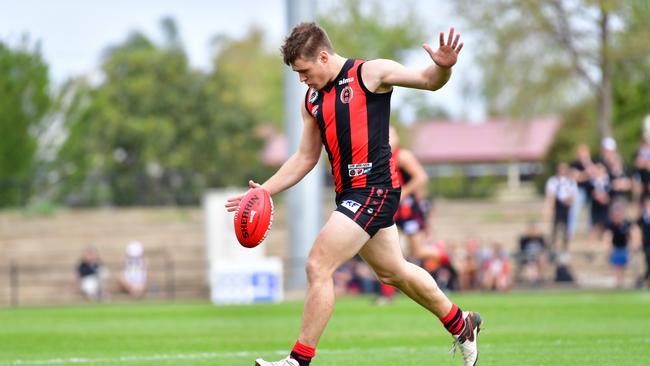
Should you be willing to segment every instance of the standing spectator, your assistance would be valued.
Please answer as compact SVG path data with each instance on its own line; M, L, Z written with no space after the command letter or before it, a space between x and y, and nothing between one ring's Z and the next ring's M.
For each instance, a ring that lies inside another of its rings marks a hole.
M120 279L120 283L122 290L134 298L141 298L145 295L147 288L147 271L146 262L144 258L144 250L140 242L133 240L127 246L123 272Z
M597 163L594 168L594 172L592 177L590 180L590 196L592 201L591 208L591 214L592 236L600 240L607 224L611 199L610 193L612 189L607 169L602 163Z
M97 301L101 300L103 291L102 286L103 269L98 256L97 250L93 246L88 246L84 251L81 259L77 267L77 271L79 287L81 291L89 301Z
M642 236L643 250L645 254L646 270L645 275L640 278L637 283L638 287L642 287L645 283L645 286L650 286L650 196L646 196L643 200L643 206L639 217L637 222L641 231Z
M608 223L605 237L606 242L611 244L610 263L613 267L615 271L615 283L617 288L622 288L624 283L624 277L629 258L629 244L632 225L630 221L626 218L625 208L622 203L618 202L612 206L610 217L611 221Z
M556 243L558 232L562 234L562 251L568 250L569 238L568 226L569 212L570 208L576 198L578 189L576 182L571 175L569 165L563 162L558 164L556 175L549 178L546 184L545 190L546 194L546 214L547 218L553 211L553 222L550 245L552 251L557 251Z
M628 201L632 188L632 182L625 170L623 161L621 157L618 156L611 160L609 176L611 183L611 201Z
M615 160L620 158L617 148L617 144L613 137L605 137L601 143L601 148L600 155L598 161L604 164L607 169L608 174L610 174L612 166Z
M645 197L650 195L650 144L644 139L642 139L638 150L635 155L634 161L635 171L635 180L637 183L639 188L637 190L642 202Z
M518 258L519 260L519 272L522 273L525 280L534 286L541 284L543 276L544 270L543 255L546 247L546 243L537 226L533 221L528 226L526 232L519 238L519 246L520 250Z
M589 188L590 172L594 164L592 160L590 150L588 144L582 143L577 147L576 154L576 159L571 164L572 174L577 184L578 190L576 198L571 206L568 227L569 235L571 239L575 234L579 217L583 207L590 205L590 200L588 192Z

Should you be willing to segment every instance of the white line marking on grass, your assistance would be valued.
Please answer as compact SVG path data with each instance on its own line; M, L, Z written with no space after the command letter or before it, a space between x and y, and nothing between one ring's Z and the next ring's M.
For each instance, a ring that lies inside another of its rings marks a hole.
M53 365L79 364L98 363L121 363L132 362L155 361L191 360L206 359L215 359L227 357L257 357L270 354L284 356L288 354L288 350L278 350L274 351L253 351L221 352L187 353L185 354L164 354L142 355L130 355L106 358L102 357L93 358L87 357L55 358L49 359L25 360L21 359L7 362L1 362L0 366ZM442 348L442 346L438 347L424 346L426 347L386 347L364 348L328 349L318 349L319 353L356 353L366 351L375 351L379 350L393 352L408 352L421 351L425 349Z
M128 355L112 357L82 357L39 359L29 360L21 359L10 361L0 361L0 366L61 365L73 365L97 363L129 363L148 361L164 361L187 360L214 359L233 357L250 357L251 359L263 356L276 355L282 357L288 355L288 349L271 351L234 351L167 354L137 355ZM448 349L448 345L428 345L424 346L370 347L363 347L332 349L319 349L318 353L338 354L368 352L375 352L379 351L391 353L436 352L442 352ZM551 347L580 345L584 343L569 339L560 339L552 341L527 342L526 347ZM597 344L606 344L610 346L629 343L629 340L601 339L590 342ZM488 343L481 345L481 349L491 349L497 346ZM650 343L650 338L642 338L637 342L644 343Z
M74 364L97 363L115 363L130 362L153 361L178 360L187 360L206 359L228 357L249 357L253 355L253 352L243 351L238 352L210 352L198 353L176 354L133 355L122 356L110 358L82 358L78 357L66 358L59 358L35 360L17 360L6 363L1 363L0 365L16 366L21 365L53 365ZM271 351L265 353L278 354L286 354L286 351Z

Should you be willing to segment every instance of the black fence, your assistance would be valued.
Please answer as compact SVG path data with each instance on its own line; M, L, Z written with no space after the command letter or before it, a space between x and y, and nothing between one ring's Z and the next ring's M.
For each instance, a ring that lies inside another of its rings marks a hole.
M13 261L4 265L0 265L0 306L11 306L16 307L26 305L72 303L81 303L87 300L79 288L77 269L77 263L38 264L25 262ZM173 300L180 298L186 298L207 297L207 264L202 260L174 260L171 255L163 251L157 252L149 251L146 258L147 268L147 289L143 299L155 299ZM102 276L103 292L100 301L104 302L128 300L128 295L122 292L118 283L118 279L124 267L123 261L103 261L101 265L107 276Z

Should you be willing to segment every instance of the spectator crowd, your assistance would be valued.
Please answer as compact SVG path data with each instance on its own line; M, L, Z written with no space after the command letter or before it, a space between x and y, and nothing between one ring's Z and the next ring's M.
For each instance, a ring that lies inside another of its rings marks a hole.
M609 137L602 140L598 154L592 154L588 145L582 143L577 147L574 160L557 163L555 174L546 181L544 211L541 215L550 225L548 232L538 223L531 221L517 240L514 250L508 251L502 243L471 237L461 241L447 241L435 238L423 222L431 222L425 216L433 206L417 191L409 190L409 195L402 198L403 204L396 220L405 240L404 251L408 260L420 265L436 279L440 287L446 291L464 290L507 291L516 283L531 287L538 287L550 283L575 282L575 274L571 264L574 251L570 243L579 236L583 245L579 250L590 259L605 252L612 271L613 285L619 288L626 286L625 277L632 252L642 249L645 260L645 272L633 282L636 287L650 287L650 144L643 139L632 158L630 166L626 166L613 138ZM378 302L383 303L392 298L392 292L379 283L369 266L358 255L340 268L335 275L335 285L338 294L352 294L363 293L376 294ZM402 213L416 211L417 220L410 220ZM417 169L412 173L406 172L406 177L419 175ZM399 155L406 155L403 148Z

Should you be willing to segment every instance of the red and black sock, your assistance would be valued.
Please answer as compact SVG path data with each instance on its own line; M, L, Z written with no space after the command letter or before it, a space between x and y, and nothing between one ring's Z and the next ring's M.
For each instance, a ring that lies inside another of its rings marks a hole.
M315 355L315 351L316 351L315 347L307 346L297 341L294 346L290 354L290 357L298 362L300 366L307 366L310 364L311 360Z
M456 305L452 303L452 307L449 313L444 317L440 319L443 324L448 331L453 335L459 334L462 330L464 326L464 319L462 315L462 310Z

